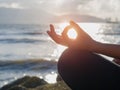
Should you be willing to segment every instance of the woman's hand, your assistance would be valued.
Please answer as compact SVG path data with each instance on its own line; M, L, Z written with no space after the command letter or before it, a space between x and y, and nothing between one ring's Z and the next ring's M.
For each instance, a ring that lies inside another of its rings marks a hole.
M67 44L69 48L71 48L79 50L79 49L91 51L93 46L95 46L96 42L97 41L95 41L85 32L84 31L79 25L72 21L70 21L70 26L67 26L62 33L62 36L65 41ZM69 30L70 29L72 28L76 31L77 35L76 39L70 39L67 34L67 33Z
M79 49L85 50L89 50L94 46L95 42L90 36L79 27L79 25L72 21L70 21L70 25L66 26L63 31L62 34L63 35L60 35L56 34L55 30L53 25L50 25L50 31L47 31L48 35L57 43L68 47L71 48L80 50ZM68 32L72 27L77 33L77 35L76 39L70 39L67 34Z

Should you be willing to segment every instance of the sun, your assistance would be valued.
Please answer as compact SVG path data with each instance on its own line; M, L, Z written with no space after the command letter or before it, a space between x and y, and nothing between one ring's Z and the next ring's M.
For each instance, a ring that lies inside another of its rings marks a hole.
M69 30L67 34L70 39L76 39L77 35L76 31L75 31L73 28Z

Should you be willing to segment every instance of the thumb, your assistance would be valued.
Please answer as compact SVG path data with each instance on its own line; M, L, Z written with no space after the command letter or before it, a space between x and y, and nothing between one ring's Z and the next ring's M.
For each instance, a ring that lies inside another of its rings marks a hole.
M69 38L67 34L68 32L72 27L70 24L69 26L65 27L62 33L62 36L64 40L68 45L69 47L70 45L70 44L72 40L72 39Z
M70 21L70 25L75 29L79 37L80 36L82 35L83 36L87 34L78 24L73 21Z

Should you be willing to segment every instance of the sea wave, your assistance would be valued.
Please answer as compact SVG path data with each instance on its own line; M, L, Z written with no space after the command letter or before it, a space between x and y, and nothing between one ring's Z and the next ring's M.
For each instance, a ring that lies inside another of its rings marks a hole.
M20 38L16 39L18 38L2 38L1 40L0 38L0 42L1 44L10 43L8 44L13 43L39 43L43 42L42 43L47 41L45 40L41 39L43 40L37 39L33 39L29 38L31 39L27 38L23 38L19 39Z
M42 60L25 60L11 61L0 61L0 71L14 71L18 70L19 72L19 70L24 71L38 71L36 72L41 71L52 70L56 70L57 66L57 62L55 61L50 61L44 60L40 59Z
M23 35L21 36L26 35L33 35L31 36L36 35L45 35L45 32L0 32L0 35Z

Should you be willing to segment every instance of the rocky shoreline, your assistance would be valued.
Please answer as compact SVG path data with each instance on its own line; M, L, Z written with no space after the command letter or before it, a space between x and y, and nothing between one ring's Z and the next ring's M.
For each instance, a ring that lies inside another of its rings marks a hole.
M51 84L47 83L44 79L41 79L37 77L33 76L34 77L29 76L25 76L23 77L18 79L2 87L0 90L71 90L64 82L63 80L59 79L58 78L57 83L53 84Z

